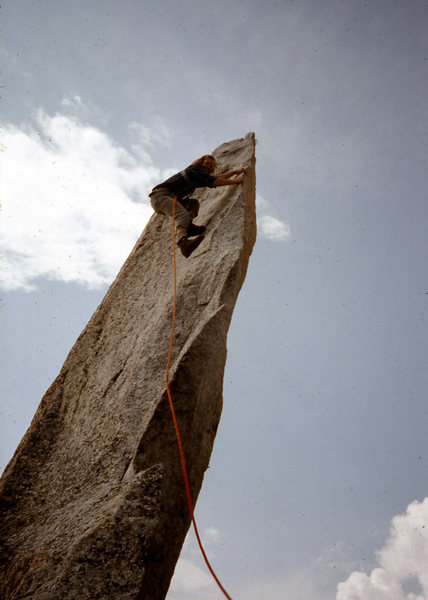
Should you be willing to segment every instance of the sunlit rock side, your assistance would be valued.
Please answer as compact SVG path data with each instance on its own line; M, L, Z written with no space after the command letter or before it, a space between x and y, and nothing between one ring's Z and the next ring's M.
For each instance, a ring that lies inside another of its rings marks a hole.
M164 599L190 522L176 442L164 383L173 305L171 220L154 214L103 301L70 352L58 376L42 400L31 424L0 482L1 538L0 565L0 597L4 600ZM226 356L226 336L236 299L243 282L256 234L255 195L255 141L253 133L223 145L215 151L219 171L248 167L244 185L198 190L201 208L197 223L207 224L206 238L188 260L177 253L177 316L170 376L170 383L183 440L193 497L195 502L209 461L221 413L223 375Z

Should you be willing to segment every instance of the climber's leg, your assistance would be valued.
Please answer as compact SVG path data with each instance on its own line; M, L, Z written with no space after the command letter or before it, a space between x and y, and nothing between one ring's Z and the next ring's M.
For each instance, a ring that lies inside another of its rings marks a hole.
M172 216L173 204L173 196L167 189L159 189L149 195L151 204L156 213ZM184 229L186 233L192 221L192 219L188 211L177 201L175 205L175 224L177 229Z
M178 239L177 244L179 247L182 254L187 258L189 257L192 252L196 249L203 240L205 236L200 235L190 240L186 235L184 235Z
M187 258L197 248L204 238L204 236L198 234L205 230L205 228L197 228L197 233L193 230L198 226L194 226L189 235L198 236L191 240L188 239L188 232L192 227L192 219L188 211L176 200L175 207L175 221L177 236L177 243L182 254ZM173 208L173 198L168 190L163 189L150 193L150 201L154 210L158 213L172 216Z

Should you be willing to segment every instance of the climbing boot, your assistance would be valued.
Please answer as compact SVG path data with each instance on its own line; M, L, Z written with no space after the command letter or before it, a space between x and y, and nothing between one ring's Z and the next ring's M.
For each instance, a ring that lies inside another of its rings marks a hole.
M188 237L193 237L204 233L206 229L206 227L201 225L201 226L196 225L192 223L191 223L187 230L187 233Z
M182 254L187 258L190 256L193 251L197 248L204 238L203 234L198 236L193 239L189 240L185 235L178 240L177 244L179 247Z

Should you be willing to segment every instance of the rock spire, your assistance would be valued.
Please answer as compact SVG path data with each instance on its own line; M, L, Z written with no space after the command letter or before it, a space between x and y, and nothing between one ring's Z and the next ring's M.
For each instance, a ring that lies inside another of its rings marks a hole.
M0 597L4 600L159 600L164 599L190 522L177 447L164 383L173 305L171 219L154 214L110 289L71 350L59 374L45 394L29 428L4 473L0 485ZM236 299L243 282L256 234L255 195L255 134L223 144L214 152L220 172L247 166L244 185L197 190L202 209L196 222L208 225L205 240L188 260L177 253L177 315L170 376L170 384L181 432L194 502L197 498L210 457L221 413L223 375L226 356L226 337Z

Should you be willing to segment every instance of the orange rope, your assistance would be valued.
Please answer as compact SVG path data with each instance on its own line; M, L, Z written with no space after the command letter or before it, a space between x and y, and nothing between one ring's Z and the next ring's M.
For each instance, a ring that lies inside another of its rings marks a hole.
M228 600L232 600L222 585L215 573L209 562L201 541L195 519L193 505L182 443L171 394L168 382L169 370L172 352L174 331L176 312L176 264L175 241L175 210L176 198L175 195L173 200L172 223L173 260L174 274L174 299L172 321L168 358L165 375L165 383L172 417L176 434L177 442L180 455L183 477L186 490L187 500L189 510L198 544L206 564L211 574L224 595Z

